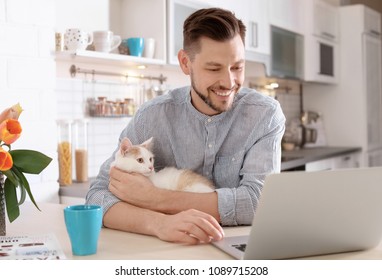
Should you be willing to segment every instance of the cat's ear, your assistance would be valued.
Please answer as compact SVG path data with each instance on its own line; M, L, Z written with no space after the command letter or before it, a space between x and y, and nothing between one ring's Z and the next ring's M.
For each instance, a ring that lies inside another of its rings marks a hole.
M128 138L124 137L121 142L120 145L120 151L123 156L132 146L132 143L131 142Z
M153 137L150 138L141 144L141 146L145 147L146 149L151 150L153 143Z

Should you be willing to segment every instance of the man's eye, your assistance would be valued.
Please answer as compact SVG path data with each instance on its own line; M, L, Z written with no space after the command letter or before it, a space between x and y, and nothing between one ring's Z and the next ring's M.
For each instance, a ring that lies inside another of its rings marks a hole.
M206 70L210 71L215 72L219 71L219 69L215 68L210 68Z
M140 163L143 163L144 162L143 158L139 158L136 160Z

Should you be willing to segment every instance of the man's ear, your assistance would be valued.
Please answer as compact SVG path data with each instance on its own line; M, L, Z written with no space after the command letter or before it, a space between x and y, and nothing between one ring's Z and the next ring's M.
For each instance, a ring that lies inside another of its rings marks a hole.
M189 57L186 52L182 49L178 52L178 60L181 68L184 74L189 75L190 75L190 69L189 65L190 61Z

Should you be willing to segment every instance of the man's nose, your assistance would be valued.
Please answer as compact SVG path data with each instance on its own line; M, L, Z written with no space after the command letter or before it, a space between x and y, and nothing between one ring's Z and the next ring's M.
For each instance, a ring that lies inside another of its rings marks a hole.
M220 85L227 89L231 89L235 86L236 82L235 83L236 78L233 72L228 70L223 73L223 74Z

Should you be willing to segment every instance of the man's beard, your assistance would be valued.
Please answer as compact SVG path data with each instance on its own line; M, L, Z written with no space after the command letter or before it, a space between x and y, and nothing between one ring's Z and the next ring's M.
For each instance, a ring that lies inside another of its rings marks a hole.
M235 95L233 99L232 103L229 107L225 108L221 108L221 107L213 103L210 97L209 96L209 90L207 87L207 95L203 95L202 92L197 89L195 84L194 81L192 73L191 76L191 86L194 91L202 100L205 104L215 111L219 113L225 112L231 109L233 103L235 98L236 98L236 93L238 89L240 86L236 84L233 88L229 89L222 87L219 89L226 90L231 90L236 92L234 92L230 93ZM225 104L229 101L224 101L223 104Z

